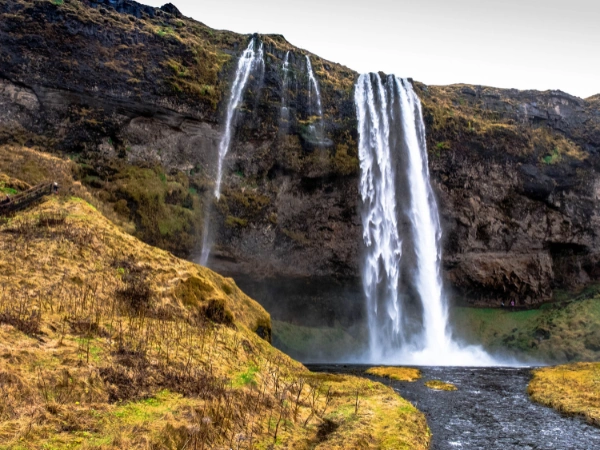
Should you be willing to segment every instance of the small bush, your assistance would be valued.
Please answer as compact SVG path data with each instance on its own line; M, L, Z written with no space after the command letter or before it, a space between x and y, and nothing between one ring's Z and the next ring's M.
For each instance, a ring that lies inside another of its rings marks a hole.
M191 277L186 280L179 283L174 293L177 298L186 306L197 306L206 299L207 294L213 293L213 287L205 281L197 277Z
M232 314L226 307L225 301L221 299L212 299L208 301L208 304L203 307L203 312L207 319L215 323L231 326L234 320Z

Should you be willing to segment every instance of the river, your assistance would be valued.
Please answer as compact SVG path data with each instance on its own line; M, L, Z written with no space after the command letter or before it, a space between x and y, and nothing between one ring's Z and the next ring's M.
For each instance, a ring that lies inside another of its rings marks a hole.
M369 366L347 365L308 365L310 370L319 372L348 373L367 377L389 385L404 398L412 402L426 417L433 435L431 448L435 450L462 449L510 450L515 449L558 449L581 450L600 449L600 429L587 424L583 419L564 416L552 409L530 401L526 391L531 375L529 368L516 368L420 367L423 377L414 383L390 381L386 379L364 375ZM424 381L438 379L454 384L458 391L435 391L424 386Z

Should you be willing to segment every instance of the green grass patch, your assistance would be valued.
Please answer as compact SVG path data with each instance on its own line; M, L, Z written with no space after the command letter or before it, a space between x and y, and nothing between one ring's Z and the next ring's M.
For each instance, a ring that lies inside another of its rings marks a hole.
M514 312L507 309L467 308L461 307L453 308L451 320L456 336L469 343L478 344L493 352L506 353L526 361L556 363L573 361L596 360L600 358L600 297L595 297L570 302L547 304L538 309Z
M181 395L172 393L167 390L163 390L152 397L135 402L128 403L118 407L112 413L113 416L125 423L134 425L150 421L156 420L164 416L167 412L171 412L176 403L181 399Z
M174 35L175 33L173 28L169 27L160 27L156 32L157 35L161 37L165 37L168 35Z
M259 371L258 367L252 364L247 370L237 375L234 380L234 386L241 387L239 386L255 385L257 384L256 379L256 375Z
M19 192L15 189L7 187L0 186L0 193L3 193L9 195L14 195L18 193Z
M561 161L562 158L557 147L555 147L552 152L552 153L543 157L542 159L545 164L552 165L557 163Z

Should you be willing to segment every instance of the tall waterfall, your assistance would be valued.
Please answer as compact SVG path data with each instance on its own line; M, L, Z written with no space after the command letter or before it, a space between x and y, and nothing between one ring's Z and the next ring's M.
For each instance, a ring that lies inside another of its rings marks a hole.
M441 231L436 201L430 184L424 126L420 101L408 80L388 76L384 82L378 74L365 74L360 76L355 89L355 97L359 126L360 191L363 203L362 221L365 252L363 271L363 286L368 308L369 348L368 362L374 362L449 365L490 365L496 362L479 347L462 347L453 340L448 325L448 309L441 278ZM413 286L420 308L408 307L402 288L407 285ZM402 265L404 248L414 253L414 260L406 271ZM401 280L402 274L408 274L408 280ZM401 192L401 186L405 186L409 193ZM407 223L409 227L401 227L401 223Z
M214 196L216 199L220 199L224 160L229 150L234 130L234 123L235 113L242 100L251 72L258 66L264 72L264 66L263 45L261 41L258 51L255 51L256 43L252 38L247 48L240 57L227 106L224 131L219 144L217 172L217 176L215 181ZM202 251L199 263L206 266L211 249L210 222L210 209L208 206L205 213L205 219L203 233ZM210 201L206 204L210 205Z
M388 111L388 96L378 76L361 75L356 87L355 94L360 136L359 155L361 169L360 190L364 206L362 215L363 227L363 235L366 251L363 273L363 284L367 301L370 355L375 360L381 360L389 348L399 348L404 341L398 298L401 250L402 242L399 236L396 207L395 174L393 169L390 148L390 127Z

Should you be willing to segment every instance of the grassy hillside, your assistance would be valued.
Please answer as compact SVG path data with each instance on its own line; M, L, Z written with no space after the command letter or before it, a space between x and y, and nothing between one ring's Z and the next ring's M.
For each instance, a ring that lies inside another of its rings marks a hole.
M143 243L107 219L96 207L67 191L77 191L102 207L101 203L71 180L72 163L38 154L34 150L13 147L14 162L2 166L3 189L17 189L39 180L35 176L20 180L19 162L34 161L35 173L50 169L49 175L62 175L63 193L0 222L0 449L127 448L177 449L188 448L390 448L428 448L429 432L423 415L384 385L353 377L314 374L270 345L270 316L229 279Z
M454 329L457 336L471 343L480 344L490 350L540 362L597 361L600 357L600 296L597 291L597 287L592 286L579 294L561 294L562 301L544 305L538 309L512 311L508 308L503 310L487 308L452 308Z

